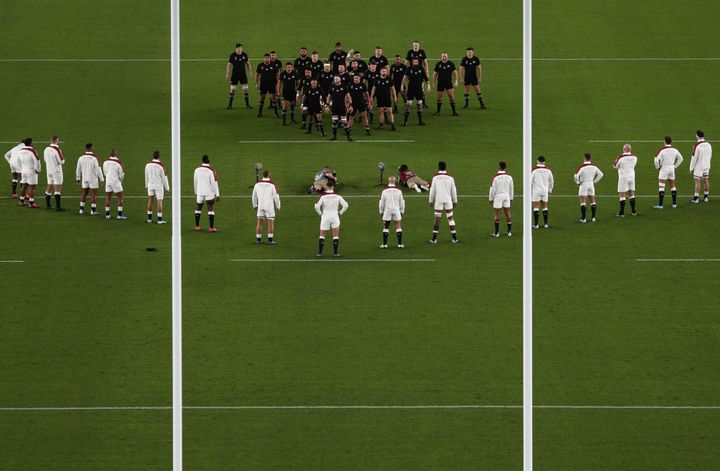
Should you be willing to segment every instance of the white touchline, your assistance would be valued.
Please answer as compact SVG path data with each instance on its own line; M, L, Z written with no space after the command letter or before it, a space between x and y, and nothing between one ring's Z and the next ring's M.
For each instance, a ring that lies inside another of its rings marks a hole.
M532 58L533 62L656 62L669 62L720 61L720 57L565 57L549 57L545 58ZM170 59L162 58L0 58L0 63L27 62L59 63L66 62L94 62L161 63L170 62ZM216 57L218 58L182 58L180 62L227 62L226 58ZM517 57L485 57L482 61L501 61L520 62L523 58ZM282 58L281 61L290 61L296 58ZM263 58L250 58L251 61L259 61ZM451 58L458 61L462 58ZM437 60L430 58L430 62Z
M333 262L331 263L340 262L388 262L392 263L399 262L435 262L437 259L357 259L335 258L319 258L305 259L258 259L254 258L250 259L230 259L231 262L267 262L282 263L305 262Z
M24 263L24 261L22 260L0 260L0 263Z
M647 259L639 258L635 261L642 262L720 262L720 258L673 258L665 258Z
M310 199L319 197L314 193L312 194L282 194L280 198L306 198ZM345 199L355 198L379 198L379 190L377 194L363 195L348 195L342 194ZM467 198L478 199L487 199L489 196L482 194L468 194L464 195L458 195L459 199ZM221 199L251 199L251 194L245 195L222 195ZM558 195L552 194L549 199L558 198L578 198L577 194L560 194ZM419 198L428 199L427 194L406 194L403 198ZM147 199L146 195L125 195L124 199ZM635 195L636 198L658 198L657 194L652 195ZM618 195L596 195L596 198L618 198ZM63 199L79 199L79 195L63 195ZM191 198L195 199L196 195L182 195L181 198ZM0 196L0 200L13 198L9 196ZM693 195L677 195L681 198L689 197ZM516 195L514 198L521 199L524 195ZM166 195L166 199L171 199L171 196Z
M594 143L657 143L659 147L663 145L662 139L627 139L623 140L590 140L587 142ZM698 141L694 140L673 140L673 142L680 143L694 143Z
M314 140L243 140L237 142L241 144L337 144L348 141ZM355 139L353 143L414 143L416 140L404 140L400 139L392 140L379 140L359 139Z

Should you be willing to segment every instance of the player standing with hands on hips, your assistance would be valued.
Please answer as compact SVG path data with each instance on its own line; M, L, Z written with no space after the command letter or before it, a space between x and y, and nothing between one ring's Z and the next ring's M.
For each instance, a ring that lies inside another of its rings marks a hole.
M316 212L321 216L319 243L317 257L321 257L324 248L325 236L328 230L332 230L334 255L336 257L340 257L339 248L340 215L344 214L350 205L339 195L335 193L333 189L335 185L334 180L329 180L326 184L328 188L322 196L318 200L314 207Z
M382 191L379 203L379 210L383 223L383 241L380 249L387 249L387 245L391 222L395 222L396 235L399 249L403 249L402 232L401 222L405 207L404 199L401 190L396 187L396 177L392 176L388 178L388 187Z
M510 211L511 202L514 196L514 192L513 179L506 171L507 166L506 162L502 161L498 165L498 170L493 179L489 194L489 199L493 204L495 220L494 225L494 232L490 235L495 238L499 238L499 229L501 214L501 210L504 211L507 225L507 236L512 237L512 219Z
M93 153L93 144L89 143L85 145L85 153L79 157L76 169L76 182L81 185L82 189L79 206L79 214L84 214L84 210L88 193L92 190L91 215L97 215L96 201L99 182L104 182L104 176L100 166L98 157Z
M163 219L163 209L164 191L170 191L169 183L165 166L160 160L160 152L156 150L153 153L152 160L145 165L145 185L148 194L147 211L147 223L152 223L152 217L153 211L152 206L155 199L157 202L157 224L165 224L168 222Z
M603 175L599 168L591 163L591 154L585 152L584 157L584 162L577 170L574 176L574 180L579 187L579 194L581 217L577 222L586 223L586 211L587 200L589 199L591 203L591 221L596 223L596 210L595 183L599 182Z
M279 211L281 206L279 193L276 186L271 180L269 170L264 170L262 176L262 180L256 183L253 188L252 197L252 207L257 210L256 239L257 244L262 244L263 221L267 219L267 240L269 245L275 245L274 236L274 223L276 210Z
M672 146L672 139L669 135L664 137L664 146L658 151L654 160L655 166L659 172L658 183L659 181L658 204L652 207L658 209L662 209L664 200L666 183L669 183L671 187L672 205L673 208L677 208L676 170L681 165L683 158L679 151Z
M637 156L632 153L632 149L630 144L623 145L623 153L617 157L613 165L618 172L618 181L619 211L615 217L624 217L626 198L629 199L632 213L633 216L637 215L635 197L635 167L637 163Z
M117 156L117 151L112 149L109 157L103 164L103 172L105 176L105 217L107 220L111 219L110 208L111 197L114 192L117 196L118 211L117 216L118 221L127 219L123 212L123 190L122 183L124 179L124 165Z

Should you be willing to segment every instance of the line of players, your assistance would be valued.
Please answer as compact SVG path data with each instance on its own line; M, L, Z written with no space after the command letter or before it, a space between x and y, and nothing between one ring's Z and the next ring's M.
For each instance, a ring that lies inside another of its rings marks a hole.
M343 128L351 141L349 130L356 119L360 119L369 135L374 109L378 111L379 129L383 128L387 120L391 130L396 130L393 112L398 113L398 101L401 96L404 101L404 120L403 125L407 125L412 105L415 101L419 125L425 124L422 118L426 90L437 90L437 110L435 114L440 114L443 97L447 93L454 116L459 116L456 110L454 90L460 80L465 84L465 108L469 108L470 88L474 89L482 110L486 108L479 86L482 77L482 66L472 47L467 48L466 55L461 61L459 71L444 51L434 68L431 85L427 55L416 40L406 54L404 63L400 55L394 56L394 63L390 64L381 47L376 47L374 55L366 62L358 51L345 52L341 43L337 43L326 63L321 62L317 50L308 55L307 47L301 48L299 57L283 66L275 51L264 54L263 60L256 68L254 80L260 97L257 116L262 118L266 96L270 101L270 107L277 118L281 107L284 126L289 113L291 123L295 122L295 109L297 101L301 101L302 127L312 134L313 125L324 136L323 110L328 110L332 118L333 139L336 139L338 126ZM226 77L231 83L227 108L231 110L238 85L242 86L246 108L250 108L248 79L252 72L250 60L239 42L226 65Z

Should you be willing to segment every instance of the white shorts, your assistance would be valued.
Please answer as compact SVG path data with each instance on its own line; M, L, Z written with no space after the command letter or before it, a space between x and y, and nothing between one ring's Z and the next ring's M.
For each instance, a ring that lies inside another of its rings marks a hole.
M262 208L258 207L260 208L257 208L257 218L275 219L275 212L274 208L268 209Z
M546 193L543 194L539 193L532 193L531 197L531 201L534 202L548 202L548 194Z
M330 216L322 216L321 219L320 230L326 231L335 228L339 228L340 224L340 219L338 215L334 215Z
M591 183L581 183L579 187L579 190L578 195L581 196L594 196L595 194L594 183L590 182Z
M434 204L434 211L452 210L453 208L453 203L451 202L440 202L436 201Z
M63 174L61 173L57 173L53 174L47 174L47 181L48 185L62 185L63 183Z
M635 186L635 179L623 178L618 179L618 185L617 189L618 193L624 193L630 191L635 191L636 187Z
M399 210L396 209L392 210L386 209L383 213L382 218L383 221L400 221L402 220L402 216Z
M33 185L37 185L38 179L38 174L36 173L22 173L20 183L24 184Z
M118 193L123 191L122 183L118 181L114 182L106 181L105 186L105 192L108 193Z
M99 185L99 183L98 179L94 179L96 180L83 180L81 183L82 188L85 189L98 189Z
M210 195L212 196L206 195L198 195L197 194L196 199L197 204L202 204L206 202L210 202L214 201L215 197L215 195ZM160 198L158 199L163 199L161 198Z
M675 168L671 166L664 166L660 168L659 173L659 180L674 180L675 178Z
M703 169L695 168L693 171L693 177L696 179L705 179L709 178L709 168Z
M161 187L157 188L148 188L148 196L154 196L159 200L163 200L164 198L164 187Z
M509 194L501 194L495 196L493 202L493 208L497 209L504 208L510 208L511 203L510 201Z

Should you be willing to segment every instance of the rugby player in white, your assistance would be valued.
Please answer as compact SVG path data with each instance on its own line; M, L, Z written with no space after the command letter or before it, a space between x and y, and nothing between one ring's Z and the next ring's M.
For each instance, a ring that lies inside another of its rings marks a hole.
M666 184L669 183L671 187L672 205L673 209L677 207L677 200L676 179L675 170L679 167L683 160L683 158L679 151L672 146L672 139L669 135L664 137L664 146L658 150L654 162L656 169L659 170L659 197L658 204L652 207L656 209L662 209Z
M219 200L220 194L216 170L210 164L210 160L208 155L203 155L201 165L194 170L194 192L196 196L196 208L194 213L195 221L195 231L201 231L200 221L203 204L207 203L209 223L209 232L217 232L215 225L215 219L214 204Z
M321 216L320 232L319 239L319 248L316 257L321 257L323 251L326 232L332 230L334 255L336 257L340 257L339 248L339 240L340 216L346 212L349 206L345 199L334 192L335 182L331 180L326 183L328 188L325 192L318 200L314 207L316 212Z
M32 139L28 138L24 142L25 145L18 151L17 156L18 165L21 171L20 190L20 199L19 206L24 206L24 199L27 198L28 202L28 207L33 208L39 207L35 202L34 198L39 174L41 170L41 163L38 154L32 146Z
M52 209L51 202L51 198L54 192L55 206L56 211L65 211L61 204L61 195L63 180L63 166L65 162L64 157L58 143L59 139L57 135L53 135L49 146L44 149L44 159L47 176L47 186L45 191L46 205L46 209Z
M632 153L632 148L630 144L624 144L623 149L623 153L615 159L613 166L618 172L618 185L617 189L619 198L619 212L614 215L618 217L624 217L626 202L626 198L630 201L631 213L633 216L637 215L635 196L635 169L638 159L636 155Z
M552 192L554 184L553 172L546 166L546 158L542 155L538 157L536 166L534 166L531 172L531 199L533 206L533 229L539 229L539 216L541 208L543 213L544 229L549 227L548 221L549 217L548 204L549 196Z
M428 242L432 244L436 244L438 235L440 222L444 211L446 215L451 233L452 243L459 243L456 233L456 223L454 219L454 209L457 205L457 192L455 182L453 176L446 171L446 164L443 160L438 163L438 171L433 177L430 184L429 201L430 206L434 208L435 216L432 237Z
M97 194L99 183L104 181L104 176L100 166L98 157L93 153L93 144L89 143L85 145L85 153L80 156L76 168L76 180L77 184L81 185L82 191L80 198L79 209L79 214L84 214L84 210L88 193L92 192L91 209L91 215L98 215L96 206Z
M267 220L267 240L269 245L275 245L274 236L274 223L276 211L280 211L281 206L279 193L276 186L272 181L268 170L264 170L261 181L257 182L253 188L252 197L252 206L256 211L257 222L256 225L256 244L262 244L263 221Z
M147 212L147 223L152 223L153 206L153 202L157 200L157 224L165 224L168 222L163 219L163 207L164 191L170 191L169 182L167 176L167 172L164 165L160 160L160 152L156 150L153 153L152 160L145 165L145 187L148 193Z
M506 162L502 161L498 165L498 170L493 178L489 193L489 200L492 204L494 209L494 232L490 235L495 238L499 238L499 228L502 210L505 214L507 229L507 236L512 237L512 219L510 210L511 202L514 197L514 186L513 179L506 171L507 166Z
M402 237L402 231L401 222L405 207L402 191L396 185L396 177L392 176L388 178L388 186L382 191L379 203L379 209L380 215L383 221L383 241L380 249L386 249L389 236L391 222L394 222L398 246L400 249L404 248Z
M584 153L584 163L575 172L574 179L579 188L579 198L580 202L581 218L577 221L581 223L586 223L586 207L588 199L591 201L591 221L596 223L596 210L595 183L599 182L603 175L602 171L591 162L591 155L588 153Z
M119 160L116 149L112 149L108 158L103 164L103 172L105 176L105 217L107 220L111 219L110 206L112 195L116 193L118 209L117 220L123 220L127 219L123 212L123 190L122 183L124 179L124 164Z
M704 191L703 201L708 203L710 187L709 177L712 155L712 148L709 142L705 141L703 130L697 130L696 133L697 142L694 144L690 166L690 171L693 176L695 185L693 198L690 202L696 205L699 201L699 195L702 187Z
M11 192L12 198L16 198L17 194L18 184L21 177L21 170L18 165L17 154L21 148L25 147L25 141L28 139L24 139L12 148L5 153L4 156L10 168L11 175L12 193Z

